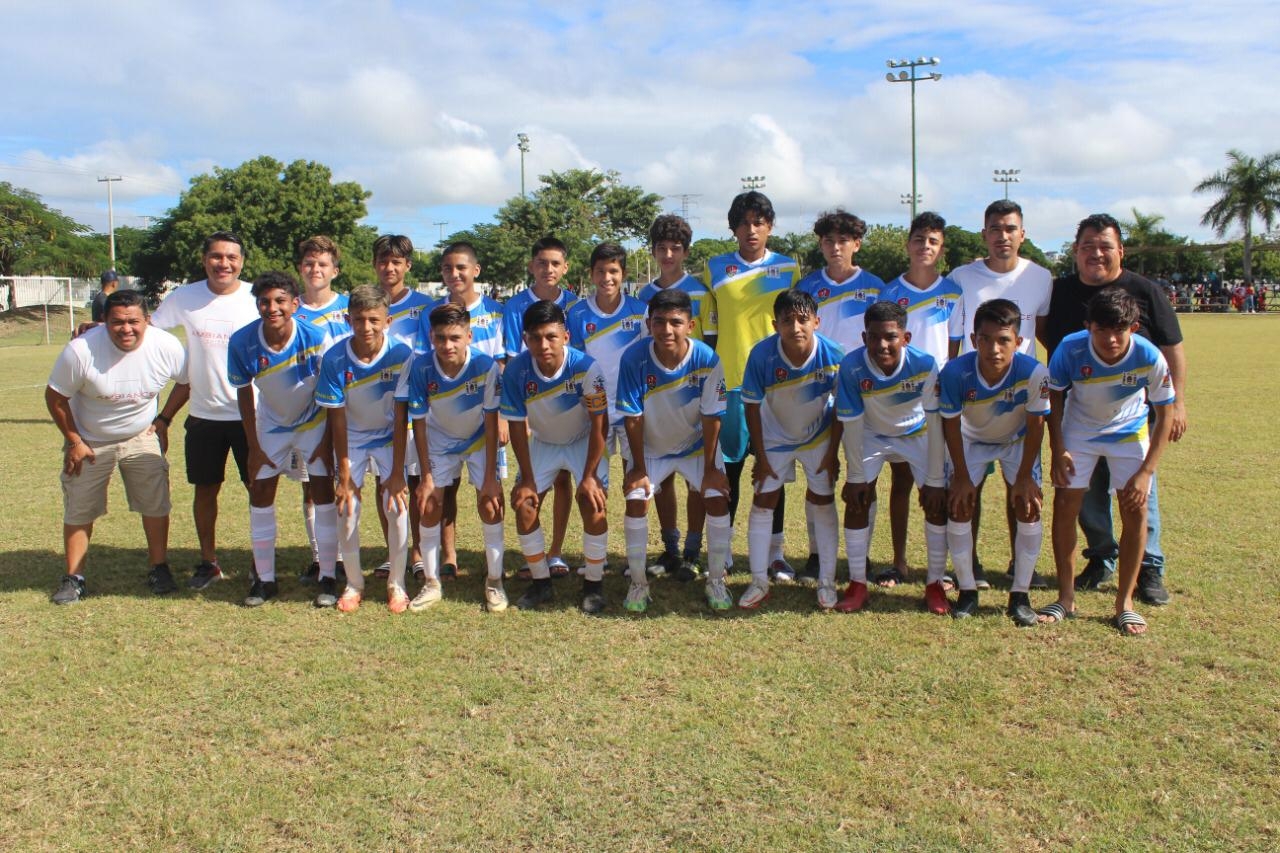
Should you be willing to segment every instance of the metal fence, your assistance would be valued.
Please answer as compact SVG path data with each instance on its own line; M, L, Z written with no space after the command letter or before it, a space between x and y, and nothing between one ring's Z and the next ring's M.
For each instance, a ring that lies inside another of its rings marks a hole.
M99 285L95 280L60 277L36 276L17 276L13 277L0 277L0 306L5 310L42 305L70 305L76 308L83 308L88 304Z

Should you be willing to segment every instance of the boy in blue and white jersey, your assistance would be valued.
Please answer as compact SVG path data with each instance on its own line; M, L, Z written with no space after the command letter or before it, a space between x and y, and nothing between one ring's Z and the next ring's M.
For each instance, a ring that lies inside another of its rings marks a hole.
M884 463L907 462L920 489L925 514L928 567L925 602L928 611L945 615L950 609L941 583L946 567L945 447L937 414L937 369L934 357L909 345L905 311L895 303L880 301L865 312L865 346L848 354L841 363L837 381L837 435L842 437L846 459L845 509L844 528L850 583L836 609L842 612L860 611L867 601L866 562L871 519L876 501L875 485Z
M349 309L353 334L325 353L316 394L317 404L327 409L336 467L336 505L340 526L336 523L320 528L326 552L341 540L347 587L340 599L335 599L335 574L330 564L322 564L316 607L336 606L345 613L357 609L363 597L364 580L360 557L360 526L363 484L368 471L382 476L381 496L388 516L387 543L391 567L388 600L392 612L402 612L406 596L403 590L409 533L404 481L395 467L392 442L395 416L393 393L413 354L408 344L393 342L385 333L389 320L385 291L367 284L351 291Z
M832 472L836 469L838 444L831 443L834 385L843 354L836 344L819 334L818 305L811 295L799 289L780 292L774 303L774 325L778 332L755 345L748 359L741 392L752 445L758 449L753 475L754 495L748 526L748 547L752 581L738 602L740 607L751 609L759 606L769 594L768 571L774 509L785 483L794 482L796 461L804 468L807 483L806 516L812 520L818 559L818 605L825 610L834 607L838 600L834 578L839 544Z
M700 504L705 506L709 562L706 596L711 609L728 610L733 604L725 583L725 567L733 531L728 510L728 484L717 440L726 397L722 366L712 348L691 338L693 305L686 291L668 288L655 295L649 305L648 327L652 338L634 342L622 356L616 406L622 416L633 462L625 476L626 516L624 520L630 589L623 605L632 612L644 612L650 601L645 563L648 539L647 507L655 486L664 490L679 472L690 489L700 495Z
M1006 613L1020 626L1028 627L1038 622L1029 600L1031 579L1042 543L1040 450L1049 408L1048 369L1020 349L1020 308L1010 300L996 299L982 304L974 314L973 349L947 363L939 375L939 408L953 471L949 486L947 538L960 593L951 614L958 619L977 614L978 591L973 569L971 521L989 465L999 461L1006 482L1008 498L1016 517L1014 576Z
M626 439L621 416L613 405L616 395L621 355L630 345L646 335L646 305L637 298L625 295L621 290L626 274L626 251L618 243L606 242L595 246L590 257L590 278L596 292L572 304L565 314L570 346L586 353L594 359L604 375L609 402L609 434L606 441L606 457L613 453L616 445L622 456L624 472L631 465L631 454Z
M1167 363L1159 348L1134 332L1138 327L1139 309L1135 298L1121 287L1106 287L1091 299L1086 310L1086 330L1065 337L1054 352L1049 367L1052 412L1048 420L1052 458L1052 479L1055 486L1053 541L1059 589L1058 601L1039 611L1044 622L1074 617L1074 562L1077 518L1097 460L1106 459L1110 473L1110 488L1118 497L1122 522L1114 625L1127 636L1146 632L1146 621L1133 610L1133 594L1145 545L1147 501L1158 461L1169 440L1171 422L1168 413L1175 396ZM1148 434L1149 406L1155 406L1154 430Z
M228 380L237 391L237 404L247 434L250 502L250 526L255 576L244 606L258 607L278 593L275 570L276 514L274 503L279 476L287 470L295 451L306 461L307 472L319 475L311 487L317 507L334 502L328 448L325 442L325 416L314 400L325 336L316 327L292 320L299 301L299 284L286 272L269 272L255 279L252 290L260 318L233 333L228 348Z
M813 226L826 266L807 275L796 284L796 288L813 296L818 306L818 317L825 336L839 346L846 353L862 346L863 319L865 311L878 300L885 285L880 278L857 265L855 258L866 232L866 222L841 208L818 216Z
M441 600L440 553L446 493L450 485L457 486L464 466L477 493L477 507L482 525L486 567L485 605L493 613L507 608L507 599L502 583L503 561L503 501L498 470L498 399L501 369L497 361L471 345L468 310L461 305L446 302L434 308L429 316L432 333L432 351L417 356L397 392L397 406L418 424L412 434L418 445L418 458L423 461L420 482L414 496L422 518L421 543L426 580L409 607L417 612ZM398 427L396 435L396 456L403 456L405 431Z
M551 301L538 301L528 308L522 323L526 350L508 363L502 379L501 414L509 421L510 443L520 467L520 477L510 495L521 546L532 577L531 585L516 603L520 609L532 609L552 601L551 578L538 516L543 498L561 474L579 476L578 503L583 522L585 567L581 609L587 614L598 614L605 606L602 581L607 542L606 512L608 472L604 445L607 428L608 400L603 372L589 355L568 347L563 309Z

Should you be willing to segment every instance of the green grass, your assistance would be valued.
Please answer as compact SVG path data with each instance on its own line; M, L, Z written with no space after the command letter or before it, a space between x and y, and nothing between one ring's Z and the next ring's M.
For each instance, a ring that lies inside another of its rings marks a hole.
M1172 605L1145 611L1152 631L1127 641L1107 625L1112 593L1083 593L1076 623L1020 631L1001 615L1004 593L984 594L982 618L959 624L918 611L919 584L875 596L870 612L852 617L816 613L808 588L781 588L757 614L708 615L697 587L655 580L651 613L637 619L621 611L622 580L611 574L609 616L590 620L575 612L576 580L557 582L558 608L538 614L480 612L479 525L463 525L463 576L427 614L389 615L372 580L367 605L351 616L315 611L293 579L306 558L293 489L281 489L282 600L253 612L239 607L249 560L245 495L229 486L223 504L222 555L236 577L207 591L158 599L146 593L140 528L117 483L91 549L90 596L77 606L57 609L47 601L60 573L59 439L43 410L42 388L57 347L14 346L0 351L3 431L10 461L0 476L7 513L0 541L0 832L4 849L882 850L887 849L1272 850L1280 846L1280 641L1278 632L1275 419L1280 413L1275 321L1267 317L1183 317L1189 355L1191 432L1165 457L1161 482ZM173 561L181 579L196 557L181 453L174 455ZM1004 566L999 523L989 511L981 548L989 568ZM790 506L789 556L803 558L802 507ZM911 531L914 566L924 564L918 510ZM887 523L880 524L873 556L887 559ZM610 558L621 562L621 524L615 525ZM1047 542L1039 569L1051 570Z

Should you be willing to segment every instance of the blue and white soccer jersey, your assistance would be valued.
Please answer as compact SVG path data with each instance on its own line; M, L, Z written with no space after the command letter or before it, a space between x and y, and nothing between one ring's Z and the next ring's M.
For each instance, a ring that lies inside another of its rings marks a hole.
M405 293L396 301L389 306L389 324L385 334L396 343L403 343L412 348L416 347L420 320L423 314L427 312L433 301L429 295L407 288Z
M502 376L500 412L508 421L525 421L531 434L529 440L531 462L534 469L532 473L536 490L541 493L549 489L560 470L566 470L575 478L582 478L586 463L593 414L608 414L608 399L603 372L590 356L566 346L564 361L555 375L547 377L541 374L529 353L521 353L509 362ZM602 455L596 474L606 488L608 481L607 458Z
M1135 474L1145 458L1149 446L1148 423L1148 405L1166 405L1174 402L1175 396L1167 364L1159 348L1142 336L1132 335L1128 352L1114 365L1104 363L1094 351L1089 333L1086 329L1063 338L1049 364L1049 385L1052 390L1068 391L1062 422L1063 443L1073 460L1075 471L1068 488L1087 488L1098 457L1107 458L1111 476L1111 491L1118 491Z
M1006 483L1014 483L1023 457L1027 417L1049 415L1049 386L1048 369L1031 356L1018 351L1001 381L989 386L979 372L976 352L969 352L947 363L939 374L939 413L944 418L960 418L966 467L972 483L982 483L988 464L999 460ZM1041 481L1038 447L1033 449L1038 459L1031 474L1038 485Z
M940 367L947 363L951 339L951 319L954 312L958 311L962 295L961 286L947 277L940 277L928 288L920 289L908 282L902 275L884 287L880 296L880 300L894 302L907 311L907 330L911 335L910 345L933 356Z
M422 354L417 357L397 392L397 399L407 402L411 419L426 425L431 475L438 487L446 486L459 478L465 464L471 482L478 488L482 484L485 471L485 415L499 409L500 366L494 358L472 346L457 375L448 375L434 354ZM501 473L495 469L495 475L501 480Z
M664 288L659 286L656 279L642 287L636 297L647 306L655 295L660 292L673 289L685 292L689 295L692 305L694 325L689 337L699 340L717 336L717 314L714 296L706 284L694 276L686 273L683 278Z
M472 337L472 347L495 359L505 358L502 336L503 305L487 296L481 295L475 302L467 306ZM449 302L447 297L434 302L420 317L416 352L430 352L433 348L431 340L431 330L429 317L432 310Z
M862 418L863 440L860 477L854 460L846 460L847 482L870 482L875 480L886 462L909 462L917 485L946 486L942 470L930 471L927 414L938 411L936 360L924 352L907 345L896 369L886 376L870 363L865 346L848 354L841 363L837 379L836 402L837 417L845 424Z
M312 307L301 301L294 314L294 321L308 323L325 332L325 351L352 333L348 317L349 297L347 293L335 293L328 303L319 307Z
M510 297L503 310L502 325L502 337L505 354L508 359L513 358L525 350L523 338L523 320L524 314L530 306L539 300L530 287ZM568 290L560 289L559 294L554 301L566 313L571 305L578 300Z
M720 417L726 409L726 392L723 367L715 351L701 341L690 340L690 347L683 360L673 369L665 368L654 353L652 340L646 339L632 344L622 356L616 407L622 416L644 416L644 450L646 471L654 488L676 471L695 489L702 490L705 451L702 417ZM723 471L723 460L718 452L713 454L716 467ZM645 499L652 496L638 493L625 496L629 500ZM710 492L703 497L715 496L719 492Z
M854 275L842 282L837 283L829 277L824 269L816 270L805 277L796 285L796 289L809 293L818 304L819 331L847 353L863 345L864 319L865 311L880 298L885 285L879 277L858 267Z
M817 472L829 448L834 389L843 353L835 343L820 334L816 335L813 350L803 364L793 365L783 353L780 336L776 334L756 344L748 359L742 390L743 403L760 405L762 441L768 462L778 476L765 479L758 487L759 492L772 492L795 480L795 464L798 459L805 471L809 489L820 496L834 493L830 472Z
M625 436L622 432L622 417L616 412L615 401L621 354L632 344L647 335L645 303L634 297L623 296L618 307L608 315L602 312L593 295L573 303L566 314L570 346L585 352L594 359L604 375L609 402L609 416L610 434L606 446L606 454L612 454L614 444L619 444L626 467L630 466L630 455Z
M232 387L239 389L252 385L256 387L256 432L259 445L270 462L260 470L249 474L255 479L264 479L278 475L288 469L291 455L295 450L307 460L308 472L327 475L332 469L327 460L309 461L324 435L324 413L316 403L315 398L325 337L321 330L310 324L294 322L292 335L278 352L268 346L262 334L262 320L257 320L232 334L228 349L228 378Z
M316 403L323 408L345 408L347 431L347 451L352 481L357 488L362 488L366 472L373 466L376 475L385 477L391 472L393 459L394 392L412 355L411 349L403 343L394 343L387 337L381 349L370 362L363 362L354 352L349 339L332 348L323 358L319 383L316 389Z

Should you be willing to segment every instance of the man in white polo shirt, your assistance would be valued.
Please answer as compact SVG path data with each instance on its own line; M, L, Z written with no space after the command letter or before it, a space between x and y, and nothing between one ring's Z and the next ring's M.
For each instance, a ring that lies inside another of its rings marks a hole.
M77 602L84 592L87 551L95 520L106 513L108 485L114 469L119 466L130 509L141 514L149 561L148 585L158 595L176 590L167 561L170 498L166 452L168 422L188 396L186 357L180 342L164 330L148 328L144 298L135 290L112 292L104 302L104 323L69 342L55 363L45 393L47 407L66 444L61 480L64 498L63 533L67 571L52 599L57 605ZM162 412L157 413L156 399L170 381L179 383Z

